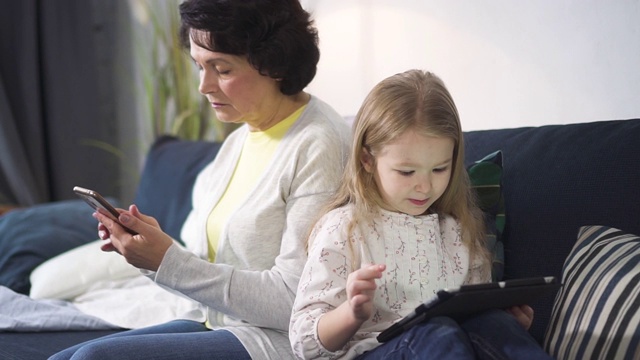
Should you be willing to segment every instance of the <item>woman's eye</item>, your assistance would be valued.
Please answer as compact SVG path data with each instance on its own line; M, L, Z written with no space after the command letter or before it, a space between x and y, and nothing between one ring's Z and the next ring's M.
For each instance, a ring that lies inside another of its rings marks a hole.
M223 75L228 75L230 72L230 70L223 70L217 69L218 74Z

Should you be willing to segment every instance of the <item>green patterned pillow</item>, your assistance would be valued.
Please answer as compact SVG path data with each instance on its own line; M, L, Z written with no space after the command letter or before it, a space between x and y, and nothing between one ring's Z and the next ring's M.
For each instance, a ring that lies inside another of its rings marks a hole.
M492 281L498 281L502 279L504 271L504 249L502 238L505 225L505 220L504 201L502 193L501 183L503 170L502 165L502 151L496 151L475 162L467 168L471 183L471 187L475 190L480 207L485 215L485 221L487 229L487 245L493 256L492 273Z

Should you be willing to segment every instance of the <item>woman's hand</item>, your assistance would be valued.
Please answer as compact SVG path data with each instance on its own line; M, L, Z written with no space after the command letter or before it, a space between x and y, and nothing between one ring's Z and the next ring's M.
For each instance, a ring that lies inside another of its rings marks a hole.
M532 325L534 314L534 310L530 306L526 305L522 305L518 306L514 306L505 310L505 311L513 316L516 320L525 330L529 330L530 326Z
M157 221L152 217L141 214L136 205L131 205L128 211L119 208L120 214L118 221L128 228L138 233L137 235L132 235L128 232L120 225L106 216L98 212L94 212L93 216L100 222L98 226L99 237L104 240L108 240L102 247L102 251L115 251L124 256L127 262L139 268L155 271L157 270L168 248L172 245L173 241L170 236L162 231Z

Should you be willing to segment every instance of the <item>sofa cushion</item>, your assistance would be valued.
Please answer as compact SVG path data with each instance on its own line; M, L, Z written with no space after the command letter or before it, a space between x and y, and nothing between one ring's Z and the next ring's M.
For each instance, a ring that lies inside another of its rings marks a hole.
M84 293L93 285L103 280L118 280L138 275L140 274L140 270L127 263L125 258L114 252L105 252L101 250L102 240L96 240L60 254L42 263L33 270L30 276L31 287L29 297L36 299L49 299L72 300L77 296Z
M507 216L503 238L505 257L504 279L538 276L555 276L560 279L564 261L575 243L577 231L581 226L591 224L604 224L640 235L640 222L634 214L640 214L640 193L636 190L640 180L640 166L636 165L640 156L640 119L592 122L588 123L465 132L465 158L470 162L496 150L503 150L503 165L502 188ZM541 344L554 301L554 295L550 294L537 299L530 304L535 309L535 317L530 332Z
M68 250L97 239L97 223L91 216L93 209L82 200L78 199L43 204L11 211L0 217L0 285L4 285L18 293L28 294L30 289L29 277L32 270L45 261ZM107 198L113 204L119 204L115 199Z
M563 287L557 295L545 339L545 350L557 359L583 359L587 358L610 359L638 359L640 344L640 257L640 237L607 226L585 226L580 229L577 242L565 262L562 277Z
M192 203L191 198L193 185L198 174L205 165L212 161L220 148L220 144L206 141L186 141L170 136L164 136L155 141L146 158L145 163L134 202L142 212L156 218L164 231L178 241L183 223L191 209Z
M91 331L76 331L32 332L28 333L18 332L0 332L0 359L7 360L22 360L45 359L54 354L65 349L83 342L95 339L123 331L124 330L95 330Z

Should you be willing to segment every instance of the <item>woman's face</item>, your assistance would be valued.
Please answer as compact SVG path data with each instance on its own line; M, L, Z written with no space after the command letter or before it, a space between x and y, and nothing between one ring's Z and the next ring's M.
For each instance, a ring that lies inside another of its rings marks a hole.
M284 95L280 92L278 82L270 77L261 75L257 70L250 65L246 57L214 52L199 46L191 39L190 44L190 54L199 69L200 79L199 91L207 98L220 121L234 123L246 122L252 130L263 130L271 126L276 122L283 119L274 119Z

